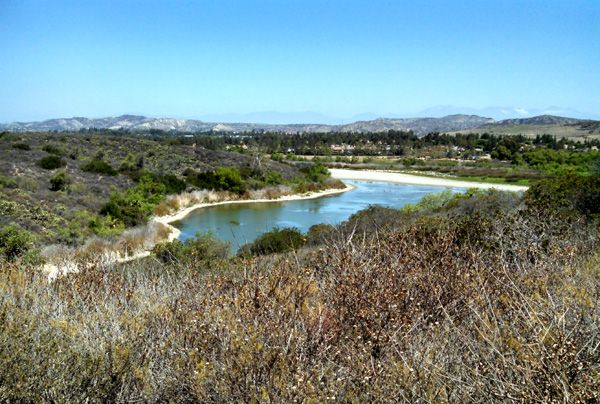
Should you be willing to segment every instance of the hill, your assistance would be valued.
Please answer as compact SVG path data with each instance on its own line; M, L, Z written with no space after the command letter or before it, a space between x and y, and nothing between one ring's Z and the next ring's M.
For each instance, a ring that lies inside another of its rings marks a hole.
M165 118L154 118L132 115L126 115L96 119L80 117L53 119L37 122L16 122L5 124L0 124L0 130L17 132L38 131L78 131L84 129L102 129L125 130L136 132L148 132L154 130L178 132L239 132L268 131L289 133L306 132L377 132L391 130L413 131L418 135L424 135L430 132L441 132L454 131L478 127L484 124L495 122L490 118L486 118L474 115L462 115L458 114L439 118L414 118L392 119L382 118L366 121L359 121L348 124L340 125L310 124L276 124L242 123L205 122L200 120Z
M97 215L115 193L126 193L140 188L140 178L147 175L157 181L148 185L159 189L164 186L169 193L176 193L192 186L183 174L208 172L220 167L231 167L240 172L249 187L261 186L260 172L270 175L271 180L289 181L302 175L298 168L267 159L263 160L251 155L210 150L192 145L185 145L174 141L156 140L141 136L112 136L88 134L44 133L4 133L0 138L0 226L15 224L38 235L41 243L58 242L76 244L84 239L90 223L99 232L110 233L119 229L118 223Z
M548 134L559 138L563 137L568 138L580 138L585 137L596 138L600 137L600 121L590 120L585 120L573 118L550 115L542 115L529 118L509 119L487 123L476 128L472 129L457 131L459 133L477 132L484 133L484 132L497 135L513 135L520 134L528 136L532 136Z

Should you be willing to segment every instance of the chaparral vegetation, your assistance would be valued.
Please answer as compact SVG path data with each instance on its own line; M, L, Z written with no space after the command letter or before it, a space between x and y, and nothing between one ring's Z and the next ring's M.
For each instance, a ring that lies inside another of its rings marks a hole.
M597 401L600 388L600 259L598 227L600 216L600 177L573 174L539 182L522 195L493 191L473 191L463 194L442 193L400 210L372 206L337 226L319 225L305 235L294 229L277 229L243 248L238 257L227 258L228 246L206 234L184 243L177 241L156 246L149 257L123 263L96 261L79 271L49 281L36 262L34 236L13 224L0 231L0 400L10 402L104 401L119 402L325 401L502 402ZM183 180L141 176L130 189L109 197L110 217L125 224L143 218L149 210L142 202L127 210L130 197L153 205L148 187L183 189ZM196 180L238 184L239 177L225 169ZM74 184L60 171L52 175L59 193ZM325 173L319 168L307 172L313 179Z

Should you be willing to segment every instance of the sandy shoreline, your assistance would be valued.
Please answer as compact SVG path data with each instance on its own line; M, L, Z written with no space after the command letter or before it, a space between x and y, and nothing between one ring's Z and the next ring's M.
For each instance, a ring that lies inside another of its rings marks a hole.
M381 170L361 170L339 169L329 169L332 177L336 179L379 181L417 185L452 187L464 188L495 189L505 191L521 192L527 190L528 186L523 186L507 184L500 184L476 182L421 176Z

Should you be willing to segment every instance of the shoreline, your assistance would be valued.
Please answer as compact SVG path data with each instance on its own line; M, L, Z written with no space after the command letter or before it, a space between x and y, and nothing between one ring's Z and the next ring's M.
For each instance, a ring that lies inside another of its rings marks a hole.
M496 189L503 191L523 192L527 190L528 186L505 184L501 184L455 180L443 178L428 177L402 173L393 171L377 170L364 170L336 169L330 168L331 177L342 180L354 180L379 181L403 184L462 188Z
M377 181L404 184L431 186L465 188L495 189L506 191L521 192L527 190L528 186L463 181L450 179L429 177L407 174L391 171L373 170L329 169L332 178L343 180ZM166 227L169 231L168 235L160 242L171 242L179 238L181 231L171 224L184 218L196 210L214 206L233 204L264 203L313 199L340 194L356 188L352 185L344 183L345 187L301 194L286 195L272 199L254 199L232 200L213 202L203 202L194 204L181 209L170 215L158 216L152 216L146 225L158 224ZM48 263L42 267L48 275L50 281L62 274L78 271L77 265L73 263L62 268L56 264ZM114 262L122 263L149 256L151 251L147 249L137 251L130 255L121 256L118 252L110 259Z
M182 209L170 215L160 216L154 216L148 221L161 224L169 228L170 232L165 241L170 242L179 238L181 231L170 223L181 220L196 210L209 207L222 205L233 204L261 203L280 202L313 199L340 194L356 188L352 185L346 183L344 188L329 189L321 191L304 193L305 194L295 194L282 196L274 199L254 199L234 200L215 202L203 202L192 205Z
M275 202L282 202L307 199L311 199L340 194L356 188L349 184L344 184L345 188L340 188L328 189L321 191L287 195L272 199L256 199L234 200L215 202L207 202L197 203L182 209L170 215L158 216L154 216L150 218L145 226L149 227L154 224L158 224L166 227L169 231L168 235L156 243L165 242L171 242L177 239L182 232L171 224L171 223L182 219L194 211L198 209L214 206L230 204L264 203ZM41 270L46 273L47 277L50 282L54 280L59 276L74 272L78 272L81 268L74 260L66 260L60 263L54 262L48 262L41 267ZM103 257L104 262L123 263L150 256L151 254L151 249L143 249L124 256L117 252L112 252Z

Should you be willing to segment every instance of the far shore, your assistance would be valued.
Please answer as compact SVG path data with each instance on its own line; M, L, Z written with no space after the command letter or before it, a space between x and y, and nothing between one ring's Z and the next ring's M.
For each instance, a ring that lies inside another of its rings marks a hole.
M378 181L406 184L432 186L465 188L494 189L505 191L521 192L527 190L528 186L465 181L442 178L428 177L381 170L362 170L340 169L329 169L333 178L344 180L355 180Z

